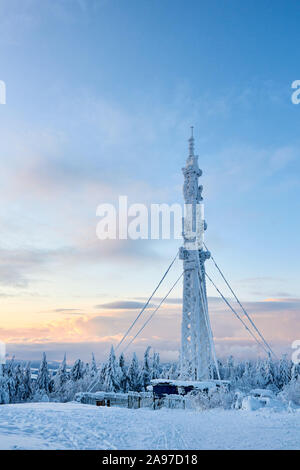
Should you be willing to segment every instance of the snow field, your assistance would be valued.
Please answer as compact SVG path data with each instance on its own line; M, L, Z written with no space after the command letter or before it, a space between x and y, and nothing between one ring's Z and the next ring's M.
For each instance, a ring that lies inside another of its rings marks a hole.
M256 411L230 410L215 409L200 412L162 409L158 410L96 407L72 402L64 404L60 403L31 403L0 406L0 449L163 449L170 450L199 449L300 449L300 411L290 412L285 411L279 412L264 408Z

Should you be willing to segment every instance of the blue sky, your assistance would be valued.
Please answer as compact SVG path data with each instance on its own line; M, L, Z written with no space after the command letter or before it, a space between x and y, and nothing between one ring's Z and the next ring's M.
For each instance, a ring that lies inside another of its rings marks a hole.
M112 343L116 343L138 310L130 308L105 308L105 304L131 302L148 297L180 243L173 241L149 241L102 243L95 236L97 205L102 202L115 202L119 195L128 194L130 202L180 202L182 198L182 167L185 162L190 125L195 125L196 148L203 174L206 219L208 223L206 242L243 301L248 303L258 324L277 351L291 353L290 345L299 333L299 184L300 154L299 137L300 107L291 103L291 82L300 79L298 57L300 4L296 1L240 1L78 0L11 1L0 1L0 77L7 85L7 105L0 105L1 198L0 295L2 300L0 338L9 343L9 351L30 359L45 348L54 360L67 349L70 359L96 351L101 359ZM167 360L177 355L180 326L180 302L167 305L136 345L139 352L150 342ZM246 357L257 352L226 309L221 310L214 291L208 287L218 355L233 353ZM178 262L169 285L182 268ZM182 291L179 287L174 294L179 299ZM208 263L207 270L213 274L212 265ZM168 317L174 325L169 331Z

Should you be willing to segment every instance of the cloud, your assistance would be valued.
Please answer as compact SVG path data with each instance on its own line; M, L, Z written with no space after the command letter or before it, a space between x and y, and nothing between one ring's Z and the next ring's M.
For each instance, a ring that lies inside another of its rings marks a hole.
M0 249L0 284L17 288L27 288L33 280L32 276L38 273L40 274L42 269L48 264L46 263L59 259L59 256L63 257L69 254L69 249L65 247L59 250L43 249L38 249L33 247L31 248Z
M70 312L79 311L79 309L69 308L58 308L52 311L57 312Z
M263 301L257 302L247 302L243 304L249 312L254 314L257 316L263 313L271 313L278 312L287 313L296 310L300 309L300 299L296 298L292 298L284 299L268 298Z
M94 237L87 238L80 240L74 240L74 245L63 246L56 248L39 248L33 247L10 249L0 249L0 285L9 286L19 288L27 288L30 283L42 280L42 275L50 276L51 270L58 267L65 268L76 265L80 267L91 264L101 265L108 262L129 263L143 263L147 260L155 260L162 259L161 255L155 251L155 244L147 240L107 240L101 241L97 239L95 233Z
M98 315L81 315L69 317L65 316L61 319L45 323L39 327L25 328L0 328L0 337L10 345L10 351L13 352L13 345L17 345L15 351L34 351L38 350L37 344L41 345L41 351L46 348L52 352L53 359L60 360L55 356L54 345L61 354L66 346L75 357L81 351L84 358L93 350L98 350L101 360L105 360L111 344L116 345L136 317L135 309L120 308L122 314L118 314L118 309L109 313L109 308ZM300 299L296 298L287 301L280 299L275 299L259 302L244 302L245 307L268 342L278 355L292 352L291 345L300 330ZM209 308L213 331L218 357L224 357L230 354L240 358L256 357L260 354L264 354L263 349L259 348L244 327L219 298L209 298ZM178 304L170 304L162 307L126 352L130 356L133 351L137 351L141 357L147 345L151 345L155 350L160 352L163 360L173 357L178 357L180 342L181 309L178 309ZM148 309L130 333L124 347L152 313L152 309ZM31 355L22 357L30 359Z
M98 308L109 309L139 309L143 308L145 304L143 302L133 301L119 300L121 301L117 301L96 305L95 308L100 309ZM152 304L149 304L149 307L152 307Z
M84 314L80 309L64 308L56 308L58 309L54 309L53 312L58 313L74 315L84 315Z
M23 273L16 267L11 266L7 265L3 265L1 266L0 267L0 284L4 286L11 286L17 288L24 288L28 287L29 281Z
M169 297L165 300L164 304L182 304L182 298L173 298ZM154 303L158 303L164 298L162 297L153 297L153 301ZM145 297L136 297L137 300L143 300L145 303L148 299Z

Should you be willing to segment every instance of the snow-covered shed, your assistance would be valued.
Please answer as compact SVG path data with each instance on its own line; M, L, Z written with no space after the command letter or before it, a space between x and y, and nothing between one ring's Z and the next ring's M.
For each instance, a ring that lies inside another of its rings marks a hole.
M230 382L223 380L194 381L173 380L169 379L154 379L150 381L154 396L161 397L168 395L185 395L193 391L200 391L206 393L210 391L215 390L221 387L224 387L228 390L230 387Z

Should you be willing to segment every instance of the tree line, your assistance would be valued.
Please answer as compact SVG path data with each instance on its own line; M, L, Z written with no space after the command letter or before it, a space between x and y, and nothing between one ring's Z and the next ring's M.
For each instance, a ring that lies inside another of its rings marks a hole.
M45 352L43 354L38 373L34 376L29 362L25 365L18 362L13 358L0 367L0 404L33 401L56 401L65 402L73 400L77 392L94 391L101 391L125 393L129 391L146 391L151 379L161 378L170 379L179 379L179 363L161 364L159 354L155 352L150 356L151 347L146 348L142 362L138 360L137 355L133 354L131 361L127 363L122 353L117 359L113 346L111 348L108 360L99 367L92 353L91 362L85 363L79 359L75 361L72 367L68 367L65 355L58 369L54 371L49 369ZM230 381L233 389L248 391L254 388L267 388L277 392L281 391L287 385L300 382L300 365L294 364L285 356L275 362L270 356L264 360L260 358L255 361L235 361L231 355L227 360L218 362L221 379ZM211 376L216 379L216 371L212 368Z

